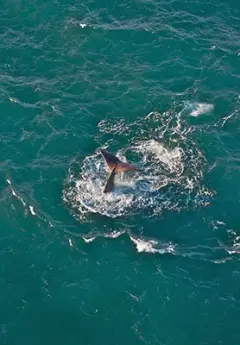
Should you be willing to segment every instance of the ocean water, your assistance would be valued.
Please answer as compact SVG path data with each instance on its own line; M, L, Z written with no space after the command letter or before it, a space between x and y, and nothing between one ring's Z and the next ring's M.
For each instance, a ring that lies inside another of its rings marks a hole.
M239 343L240 279L240 224L239 211L240 189L240 2L235 0L182 0L96 1L56 0L51 2L14 0L1 2L0 33L0 100L1 118L0 135L1 149L0 174L0 344L117 345L127 344L176 345L234 345ZM119 174L113 193L103 194L102 190L108 174L98 148L105 148L123 160L133 162L141 168L143 172Z

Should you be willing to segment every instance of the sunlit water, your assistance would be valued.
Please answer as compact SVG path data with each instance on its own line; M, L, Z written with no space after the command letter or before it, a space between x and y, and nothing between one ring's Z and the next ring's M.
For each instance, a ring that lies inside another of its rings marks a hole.
M95 345L99 344L224 345L239 343L239 262L240 244L239 221L239 165L240 157L239 128L240 4L236 1L164 1L84 1L27 2L19 1L2 3L0 25L0 77L1 125L0 129L1 151L0 174L1 179L0 214L1 229L0 240L1 273L0 280L0 344L74 344ZM123 160L136 164L142 171L116 175L115 189L106 195L102 192L108 173L99 148L105 148Z

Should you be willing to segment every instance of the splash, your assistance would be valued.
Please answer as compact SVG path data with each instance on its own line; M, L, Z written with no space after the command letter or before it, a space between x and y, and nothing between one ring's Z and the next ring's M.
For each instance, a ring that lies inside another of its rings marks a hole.
M109 124L109 129L101 121L99 128L109 134L113 129L113 134L117 132L121 134L120 128L127 128L123 135L129 137L129 145L115 153L123 161L127 160L138 164L142 172L118 174L115 179L116 184L112 193L103 194L103 188L108 175L103 160L98 150L92 155L88 156L81 162L74 162L74 166L70 166L63 193L63 200L70 206L70 210L77 219L86 220L89 214L94 213L113 218L139 214L144 211L146 216L156 216L162 213L165 209L177 211L187 208L207 205L212 195L201 183L205 159L201 152L188 136L192 131L182 122L181 112L176 115L169 112L162 114L153 111L144 118L138 119L134 122L124 124L124 120Z

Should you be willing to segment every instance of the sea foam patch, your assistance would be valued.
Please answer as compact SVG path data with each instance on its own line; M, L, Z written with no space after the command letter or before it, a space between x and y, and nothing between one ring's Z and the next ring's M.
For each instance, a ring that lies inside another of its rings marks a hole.
M187 107L190 111L190 116L195 117L199 117L201 115L208 114L212 112L214 108L214 104L202 103L193 102L195 103L186 102L188 103L185 103Z

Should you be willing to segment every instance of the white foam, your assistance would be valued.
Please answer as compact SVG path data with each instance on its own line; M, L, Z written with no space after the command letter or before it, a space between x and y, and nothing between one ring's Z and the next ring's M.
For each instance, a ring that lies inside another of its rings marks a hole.
M19 101L15 98L9 97L9 99L10 101L15 103L19 103Z
M12 187L12 185L10 181L11 180L7 180L7 181L10 186L12 195L18 199L23 205L25 208L26 204L23 199L24 198L22 198L16 193Z
M19 195L18 196L17 192L13 189L11 181L8 179L6 180L10 187L12 195L18 199L26 209L27 212L27 207L29 208L30 212L33 216L36 216L36 213L33 207L34 206L29 205L28 207L27 205L23 198Z
M234 112L227 116L223 118L222 126L224 126L227 121L233 117L236 113L236 111L234 111Z
M138 252L141 253L145 252L148 253L157 254L155 253L161 254L165 254L169 253L172 254L176 254L175 251L175 245L174 245L170 243L162 243L156 240L152 239L143 238L139 238L134 235L128 235L128 236L130 240L134 243ZM83 236L82 235L83 240L87 243L91 243L92 242L97 238L101 237L102 238L112 239L116 239L125 233L126 233L126 230L117 230L110 233L98 233L94 234L94 236L89 235L89 237Z
M150 139L152 140L143 141L139 142L134 148L134 150L142 154L143 156L143 162L146 163L153 161L154 168L156 164L161 162L161 163L165 164L165 167L171 172L181 173L183 169L182 158L182 151L180 147L177 147L171 150L164 147L161 143L156 141L157 140Z
M240 245L234 247L232 247L236 249L228 250L227 251L230 256L231 255L236 254L240 254Z
M163 254L170 253L174 253L174 246L171 244L161 244L157 241L148 239L150 240L140 238L136 238L132 236L129 236L131 240L135 245L137 250L139 253L144 252L156 254L155 253ZM159 247L161 246L162 248Z
M16 197L18 197L16 193L13 189L11 189L12 195Z
M91 25L77 21L76 19L70 18L66 21L65 29L67 29L72 26L76 26L77 28L77 26L83 28L90 27Z
M35 216L36 214L33 208L34 207L30 205L29 208L32 215Z
M106 238L110 238L115 239L119 237L125 233L125 230L121 230L123 231L114 231L110 233L105 233L104 236Z
M234 236L232 248L229 251L228 249L228 253L231 255L232 254L240 254L240 236L238 236L233 230L232 232L233 236Z
M129 129L129 128L122 119L118 120L120 121L114 122L110 120L103 120L99 122L98 126L100 131L104 133L111 133L116 135L117 134L122 134L126 135L128 133Z
M148 252L155 253L159 251L153 247L155 246L153 245L157 245L157 242L152 240L150 242L150 240L148 241L140 239L137 239L131 236L130 237L131 241L135 244L138 252Z
M87 238L83 236L82 235L83 240L87 243L89 243L93 242L96 238L97 237L93 237Z
M90 243L94 241L95 239L100 237L110 239L116 239L125 233L125 230L120 230L118 231L116 230L109 233L94 233L94 235L87 235L90 237L82 236L82 238L86 243Z
M192 109L190 115L194 117L198 117L200 115L209 113L214 109L214 105L213 104L201 103L193 103L189 105Z
M218 221L217 219L216 224L221 225L227 226L226 225L223 221Z

